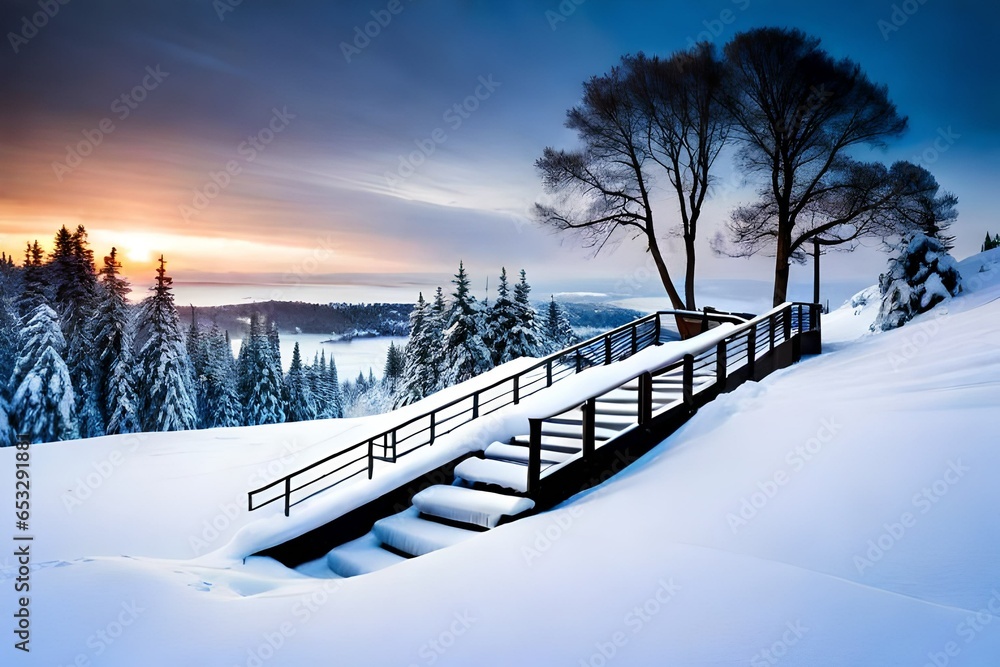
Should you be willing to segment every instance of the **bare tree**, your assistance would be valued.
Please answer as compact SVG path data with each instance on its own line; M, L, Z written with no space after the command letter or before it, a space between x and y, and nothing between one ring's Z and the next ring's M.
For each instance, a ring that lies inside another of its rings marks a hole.
M536 163L547 191L556 198L556 205L535 204L535 213L540 222L560 230L580 233L586 246L599 251L618 233L630 234L632 238L643 238L674 308L682 308L684 304L673 283L659 246L651 199L649 120L642 106L631 93L627 70L615 66L609 73L585 82L583 102L567 111L566 127L576 131L584 146L574 151L556 150L548 146Z
M657 57L648 58L642 53L624 59L634 93L645 112L650 125L647 137L649 156L664 169L677 201L685 250L685 302L688 309L695 309L696 240L698 224L704 202L711 188L711 169L727 140L731 124L730 117L723 103L726 91L727 75L723 63L717 58L714 47L708 43L701 43L686 51L679 52L664 60Z
M873 84L856 63L848 59L836 60L820 48L820 42L798 30L759 28L736 35L725 48L725 57L733 78L732 94L728 101L741 144L737 159L746 172L761 176L760 200L735 210L728 228L738 254L750 255L763 250L775 253L774 305L786 300L790 262L804 242L820 235L829 244L849 243L865 235L884 234L884 225L900 220L892 208L900 206L904 197L912 197L927 184L914 170L919 168L902 162L888 169L882 164L857 162L846 154L855 147L884 148L886 140L902 135L908 124L889 99L886 86Z

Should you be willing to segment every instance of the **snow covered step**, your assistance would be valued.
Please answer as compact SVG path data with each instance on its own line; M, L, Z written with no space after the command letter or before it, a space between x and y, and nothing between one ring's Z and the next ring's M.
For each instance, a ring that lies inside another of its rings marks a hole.
M370 532L360 538L336 547L327 554L326 559L328 567L335 573L343 577L356 576L373 572L406 560L404 557L381 548L381 541Z
M582 446L580 436L570 437L551 436L543 435L541 439L541 449L556 452L562 452L572 454L581 451ZM529 435L523 435L512 438L511 443L513 445L524 447L529 446Z
M620 431L636 423L636 412L634 409L632 416L617 416L600 413L595 416L595 427L613 430ZM546 424L556 424L576 426L582 427L582 415L578 414L574 416L558 417L547 419Z
M402 552L416 556L420 556L461 542L477 535L480 531L468 530L421 518L417 507L411 507L402 512L380 520L374 524L372 531L381 542Z
M495 527L503 516L515 516L533 508L535 503L531 499L454 486L436 485L423 490L413 497L413 504L421 513L449 520L491 528Z
M470 458L458 464L455 469L455 476L470 483L491 484L510 489L516 492L525 493L527 489L527 467L524 465L488 459Z
M542 434L559 437L582 438L582 429L580 425L552 423L547 421L542 423ZM595 428L595 440L608 440L618 436L618 431L614 429L602 428Z
M518 462L519 463L527 464L529 455L528 447L520 445L495 442L485 449L486 458ZM561 463L571 458L575 454L542 449L541 452L541 462L543 465Z
M615 389L603 395L597 399L598 403L604 402L623 403L636 403L638 400L638 393L619 389ZM652 393L652 398L654 403L665 403L682 397L682 392L680 388L667 391L654 389Z

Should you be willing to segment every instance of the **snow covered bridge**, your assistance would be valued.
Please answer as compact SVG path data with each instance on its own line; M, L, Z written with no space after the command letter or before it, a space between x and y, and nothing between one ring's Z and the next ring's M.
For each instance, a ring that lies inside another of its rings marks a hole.
M496 380L496 374L456 386L429 411L397 411L385 416L394 425L249 493L249 510L281 503L286 518L297 505L304 506L273 536L272 547L258 553L318 576L356 576L458 543L516 518L543 511L619 471L682 426L704 404L747 381L759 379L821 349L820 308L817 304L787 303L751 319L727 313L662 311L540 360L530 360L524 369ZM702 330L691 338L677 341L665 325L675 318L680 328ZM366 473L369 481L341 484ZM412 454L413 466L401 459Z

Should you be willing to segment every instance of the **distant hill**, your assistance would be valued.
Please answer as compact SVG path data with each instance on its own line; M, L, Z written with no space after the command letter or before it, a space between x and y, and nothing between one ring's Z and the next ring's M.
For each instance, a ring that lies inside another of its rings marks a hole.
M349 304L345 303L315 304L299 302L268 301L256 303L193 308L198 321L206 325L213 322L236 337L240 337L247 326L250 314L257 311L277 323L280 333L334 334L340 336L408 336L408 320L413 304ZM644 313L605 304L589 303L560 303L573 327L580 335L590 335L620 326L640 317ZM179 312L186 327L190 323L191 309L182 307ZM539 303L534 305L543 317L547 304Z

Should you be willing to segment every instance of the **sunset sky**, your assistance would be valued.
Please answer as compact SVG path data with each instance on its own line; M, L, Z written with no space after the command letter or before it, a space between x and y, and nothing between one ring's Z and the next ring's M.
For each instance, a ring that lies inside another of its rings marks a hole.
M999 10L995 3L965 0L900 2L893 31L893 2L724 0L708 2L570 2L519 2L399 0L398 14L388 12L389 0L321 2L72 0L37 30L25 29L24 18L39 12L39 1L4 1L0 15L7 42L0 63L3 103L0 108L0 248L19 257L29 238L49 243L57 226L85 224L98 257L117 244L134 281L147 281L154 256L163 252L177 281L338 283L345 274L371 274L371 280L437 284L463 259L476 275L496 274L501 266L526 268L537 284L558 289L608 289L643 259L631 245L596 259L569 239L557 237L528 223L527 212L541 191L533 163L545 146L572 147L574 136L561 125L585 78L605 71L627 52L667 53L709 37L720 46L737 31L763 25L795 26L820 37L833 54L857 59L875 81L885 83L902 113L910 115L910 130L881 159L920 159L959 200L957 257L976 252L987 229L1000 233L995 184L1000 147ZM885 256L871 249L830 258L828 276L872 283L884 266ZM701 277L770 279L771 260L742 261L712 257L704 244ZM751 191L735 186L710 204L705 239ZM357 37L373 14L392 17L367 43ZM421 144L435 148L411 173L400 162ZM729 159L723 159L719 177L732 181ZM946 150L933 152L935 140L947 134Z

